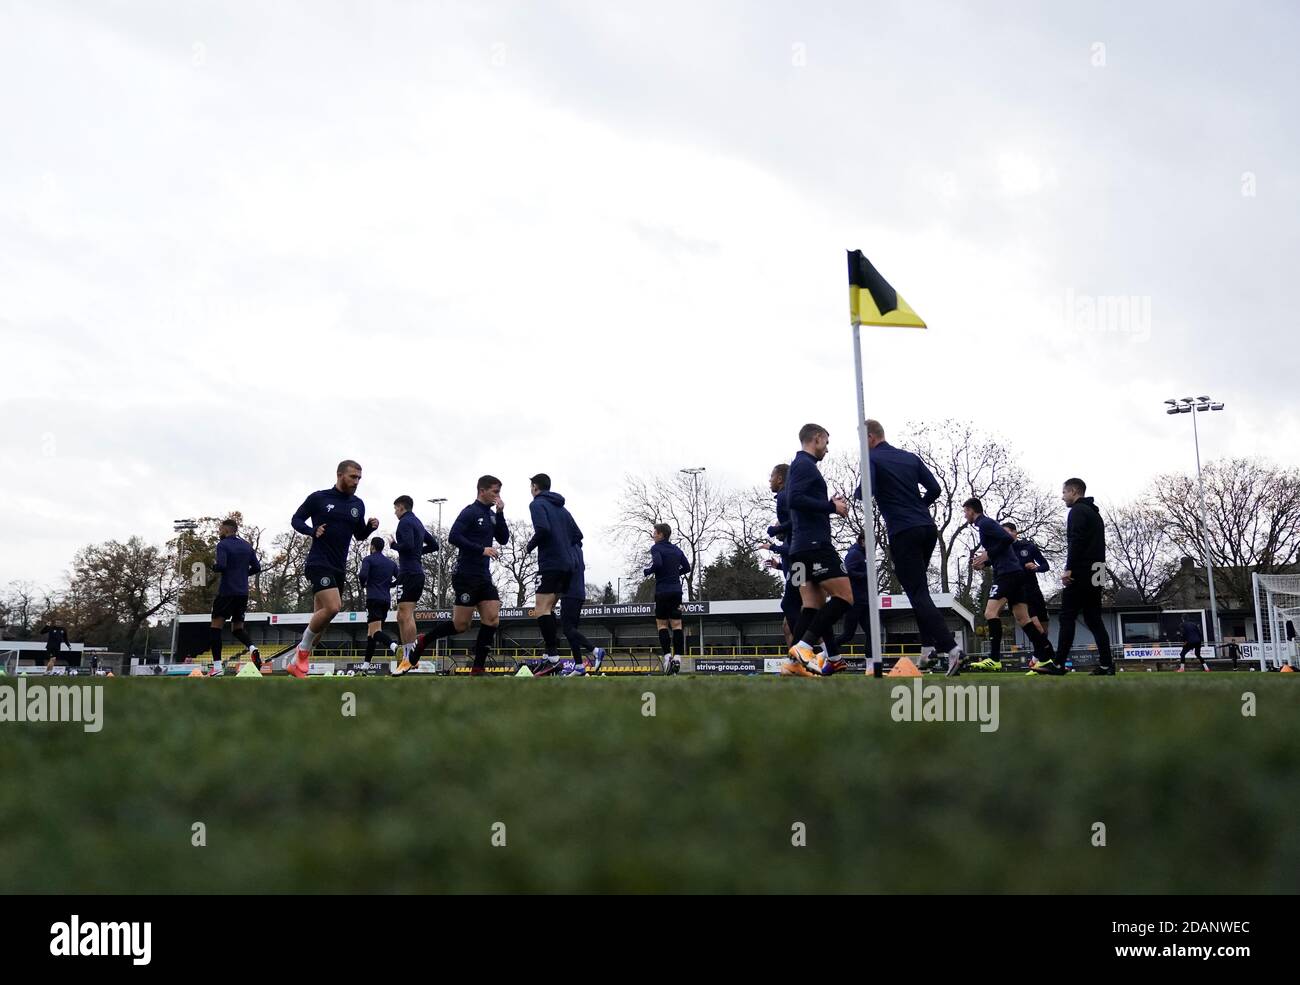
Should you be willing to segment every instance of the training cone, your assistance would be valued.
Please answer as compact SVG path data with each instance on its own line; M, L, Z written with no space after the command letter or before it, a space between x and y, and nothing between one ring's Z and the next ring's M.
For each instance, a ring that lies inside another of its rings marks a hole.
M893 668L890 670L886 676L893 677L922 677L922 673L916 665L908 657L900 657Z
M115 676L112 671L108 671L106 675L106 677L113 677Z
M514 676L521 678L530 678L534 676L530 669L526 666L521 666L520 668Z
M201 678L205 676L204 672L201 667L197 666L186 676L193 678L197 677Z
M1283 666L1280 670L1281 673L1294 673L1295 671L1293 667L1289 664Z
M235 676L239 678L251 678L260 679L263 675L261 671L250 660L243 663Z

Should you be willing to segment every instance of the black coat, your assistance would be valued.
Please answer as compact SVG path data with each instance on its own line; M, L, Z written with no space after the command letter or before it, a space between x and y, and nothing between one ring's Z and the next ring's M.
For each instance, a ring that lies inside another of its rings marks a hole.
M1073 578L1079 580L1090 577L1093 565L1105 562L1105 529L1103 521L1092 497L1081 497L1071 506L1067 520L1067 557L1065 569L1071 572Z

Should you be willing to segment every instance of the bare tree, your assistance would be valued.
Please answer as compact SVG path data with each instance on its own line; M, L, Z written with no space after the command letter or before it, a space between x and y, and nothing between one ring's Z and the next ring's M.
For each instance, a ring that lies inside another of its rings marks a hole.
M692 574L685 580L688 601L697 598L703 567L727 537L728 527L726 515L727 493L705 475L693 476L678 472L668 476L655 476L648 480L628 475L619 502L618 519L610 531L627 551L628 574L639 578L647 560L653 525L667 522L673 528L673 540L686 555L692 566Z
M1206 536L1210 561L1216 568L1216 593L1221 604L1242 603L1251 598L1250 568L1265 573L1277 571L1300 560L1300 470L1285 469L1257 459L1234 458L1212 462L1202 469L1207 513ZM1155 479L1150 494L1163 513L1166 534L1180 554L1202 558L1202 530L1200 498L1195 477L1168 473Z
M513 596L513 606L522 607L533 594L538 570L538 556L536 550L530 552L525 549L533 535L532 524L525 520L508 520L507 525L510 532L509 542L504 545L495 545L499 553L493 565L499 591L504 601Z
M32 582L24 580L16 580L9 583L5 596L5 605L8 610L9 628L21 638L31 635L38 624L38 619L46 605L47 594L38 586Z
M366 555L370 553L369 537L361 541L350 539L345 567L343 583L339 586L341 603L343 611L366 611L365 594L361 589L358 577L360 566Z
M451 589L452 573L455 567L459 551L447 539L447 528L439 527L428 527L430 532L437 540L440 548L436 551L422 556L422 564L426 581L426 597L432 600L431 604L438 609L445 608L450 604L449 596Z
M1142 602L1155 603L1177 565L1176 553L1166 531L1166 521L1157 505L1146 499L1140 499L1132 503L1117 507L1107 507L1104 516L1106 522L1108 571L1116 583L1137 593Z
M767 528L775 523L775 511L774 496L767 487L754 486L743 489L726 491L723 495L723 538L733 552L741 551L751 556L755 555L760 544L768 541Z
M287 530L275 535L272 541L270 559L262 558L263 570L260 580L264 609L273 612L288 612L309 611L310 603L306 581L302 574L304 562L311 546L311 540L295 531Z
M1026 475L1006 443L963 422L950 420L926 424L909 423L900 446L911 450L925 462L939 483L941 493L932 508L939 534L939 588L982 608L986 601L989 581L987 570L976 585L976 573L969 565L969 557L978 540L965 523L961 505L972 496L981 499L986 516L1015 522L1022 536L1032 538L1049 558L1060 551L1064 530L1061 507Z
M860 485L860 459L856 453L835 453L824 459L820 466L831 496L843 496L850 504L849 514L844 517L832 516L832 533L837 551L843 556L863 533L861 502L853 498ZM873 500L872 509L874 540L876 547L877 590L882 593L893 594L902 591L894 575L891 557L887 549L887 533L878 507Z

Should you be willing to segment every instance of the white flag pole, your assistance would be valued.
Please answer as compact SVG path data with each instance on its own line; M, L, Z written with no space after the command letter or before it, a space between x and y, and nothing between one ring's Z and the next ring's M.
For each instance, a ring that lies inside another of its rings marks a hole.
M882 659L882 651L876 564L876 546L873 520L871 477L869 467L869 450L866 428L863 363L860 336L860 322L854 320L853 325L853 341L857 396L857 415L860 452L861 504L868 586L868 617L871 639L871 657L866 670L867 675L873 675L875 667L880 666Z

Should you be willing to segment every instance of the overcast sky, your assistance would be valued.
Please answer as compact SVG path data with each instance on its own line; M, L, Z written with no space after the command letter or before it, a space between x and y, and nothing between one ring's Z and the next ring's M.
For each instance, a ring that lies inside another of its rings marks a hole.
M389 531L396 494L469 503L479 473L503 476L508 517L526 515L528 474L548 470L586 532L589 581L622 574L622 553L604 536L624 474L702 465L721 483L754 483L797 449L797 428L811 419L832 430L832 451L857 443L844 249L860 248L932 327L864 330L868 411L897 432L907 420L959 418L1006 437L1046 488L1078 473L1102 499L1124 500L1160 471L1193 468L1190 418L1163 415L1164 397L1208 393L1228 404L1226 413L1201 416L1203 457L1253 453L1300 465L1295 289L1300 248L1296 51L1300 9L1289 3L626 3L0 3L0 460L4 473L1 578L55 582L81 544L138 534L161 544L176 518L237 510L274 532L346 456L364 464L360 494Z

